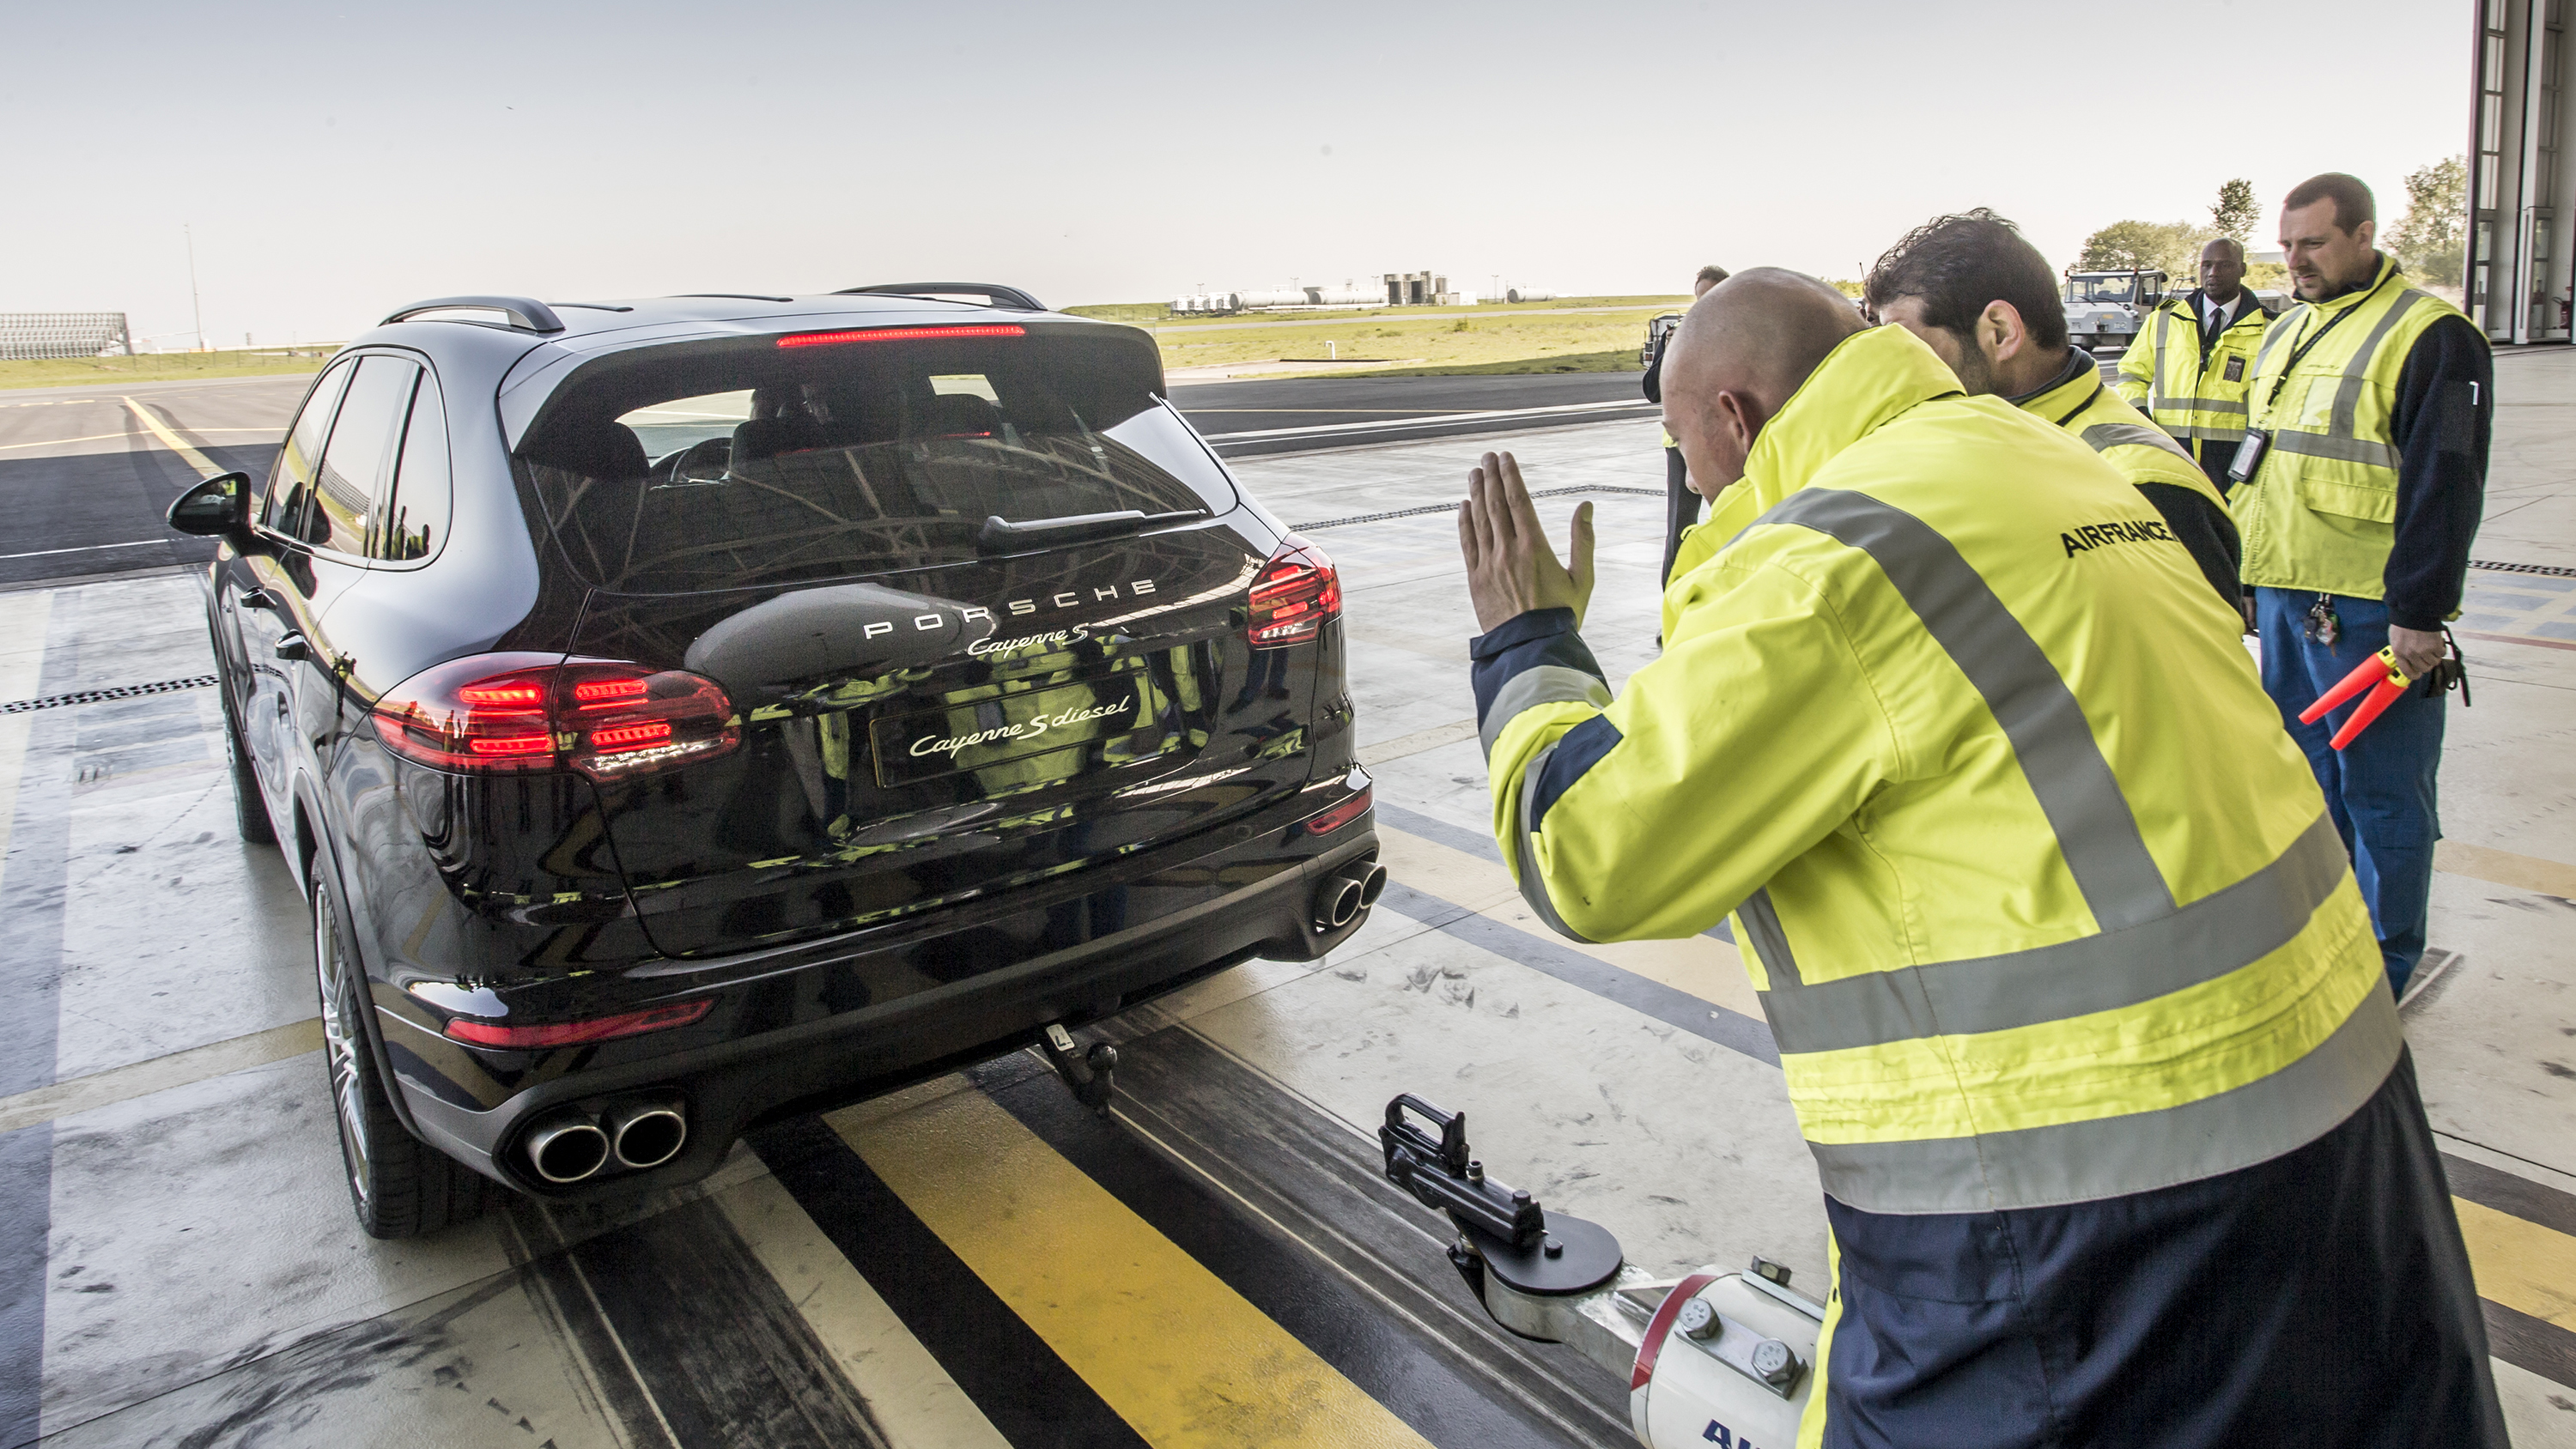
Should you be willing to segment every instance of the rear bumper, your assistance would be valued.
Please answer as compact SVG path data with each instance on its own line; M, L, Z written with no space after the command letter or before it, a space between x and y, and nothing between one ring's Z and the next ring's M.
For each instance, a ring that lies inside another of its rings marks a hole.
M559 1200L581 1200L685 1183L713 1171L742 1132L770 1117L843 1105L1025 1046L1048 1024L1092 1022L1255 956L1313 960L1357 930L1366 913L1338 929L1318 928L1312 903L1325 878L1378 852L1372 813L1320 840L1274 831L1186 858L1152 857L1104 871L1077 890L1019 907L1020 924L1062 919L1129 920L1136 898L1173 903L1136 925L883 1001L830 1011L836 989L898 955L919 956L922 940L834 954L801 948L782 969L744 969L741 962L690 963L718 983L710 1022L785 1015L781 1003L809 1008L790 1024L691 1045L680 1032L671 1050L648 1055L655 1038L631 1038L611 1061L593 1063L585 1053L557 1052L513 1072L490 1071L482 1083L507 1093L488 1107L458 1089L454 1068L462 1050L402 1011L377 1012L406 1114L424 1140L473 1168L525 1192ZM685 1105L690 1134L679 1156L654 1169L557 1187L536 1177L517 1148L529 1124L561 1109L639 1093L678 1097ZM1004 914L961 930L1004 936L1014 917Z

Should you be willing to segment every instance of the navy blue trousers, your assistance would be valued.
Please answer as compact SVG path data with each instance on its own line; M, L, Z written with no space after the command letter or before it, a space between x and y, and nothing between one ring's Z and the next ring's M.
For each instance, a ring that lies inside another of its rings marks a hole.
M2503 1449L2507 1442L2468 1260L2407 1055L2371 1100L2331 1133L2284 1157L2214 1178L2133 1196L2052 1208L1916 1216L1863 1213L1828 1199L1842 1309L1827 1355L1827 1449L2218 1449L2222 1446L2298 1446L2302 1449Z
M2446 696L2423 697L2418 686L2400 697L2340 753L2330 748L2330 737L2351 714L2351 704L2331 712L2316 725L2301 725L2296 716L2389 642L2387 609L2379 601L2334 597L2342 632L2331 647L2308 641L2302 629L2316 593L2263 587L2256 590L2264 688L2280 709L2285 726L2306 755L2354 864L2358 885L2369 909L2393 990L2400 996L2425 949L2435 845L2440 838L2436 784L2446 717Z

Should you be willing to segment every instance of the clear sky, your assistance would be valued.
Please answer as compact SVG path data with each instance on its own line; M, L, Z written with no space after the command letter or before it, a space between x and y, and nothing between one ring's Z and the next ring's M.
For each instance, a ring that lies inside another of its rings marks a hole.
M1264 5L871 4L246 4L24 5L8 16L8 223L0 228L0 310L126 310L138 332L184 347L192 324L183 224L193 227L206 331L219 344L347 337L406 300L478 290L571 299L698 291L808 291L894 280L1006 280L1058 306L1433 269L1482 292L1493 276L1568 293L1679 292L1699 263L1779 264L1846 278L1926 215L1985 203L2013 217L2062 266L2090 230L2123 217L2202 220L2220 180L2250 176L2270 227L2282 192L2314 171L2348 169L2372 184L2393 224L2409 169L2463 150L2468 126L2469 7L2359 0L2322 10L2224 0L2081 7L2021 0Z

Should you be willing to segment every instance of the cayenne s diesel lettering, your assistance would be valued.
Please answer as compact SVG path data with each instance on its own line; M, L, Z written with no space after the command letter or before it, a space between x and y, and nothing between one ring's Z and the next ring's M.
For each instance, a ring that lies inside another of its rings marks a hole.
M1045 1039L1254 957L1312 961L1350 935L1382 887L1368 781L1354 758L1336 570L1248 497L1167 402L1157 348L1141 330L1053 314L1000 287L986 306L881 290L794 299L688 298L583 305L472 297L408 307L350 345L314 380L267 478L213 478L172 505L173 527L222 539L207 591L241 834L278 845L310 900L326 1053L352 1203L378 1236L424 1233L478 1211L491 1184L562 1201L669 1186L705 1175L754 1123L845 1103Z

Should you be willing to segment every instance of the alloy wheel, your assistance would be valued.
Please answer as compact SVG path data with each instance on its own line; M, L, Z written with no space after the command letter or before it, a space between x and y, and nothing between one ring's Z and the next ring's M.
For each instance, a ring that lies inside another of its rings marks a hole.
M349 1015L350 990L346 977L347 962L336 924L336 913L327 889L317 889L315 897L316 963L326 1055L345 1166L353 1195L363 1210L369 1195L370 1144L367 1133L365 1083L358 1054L366 1049L361 1024Z

